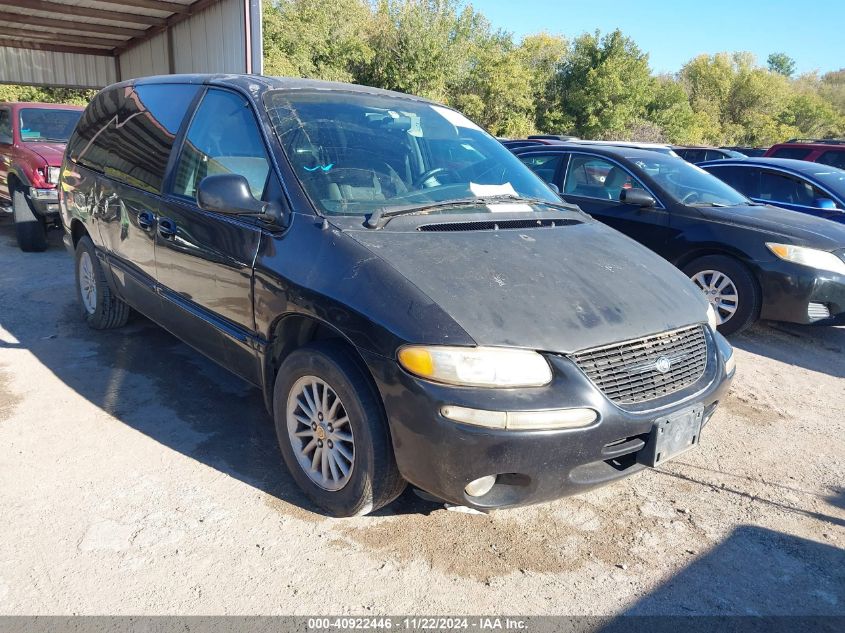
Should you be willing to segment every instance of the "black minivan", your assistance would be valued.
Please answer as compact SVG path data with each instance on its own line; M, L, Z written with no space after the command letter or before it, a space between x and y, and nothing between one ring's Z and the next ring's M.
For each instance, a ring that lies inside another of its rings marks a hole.
M92 100L69 143L61 175L61 209L68 247L75 255L77 290L83 318L96 330L123 325L134 308L261 390L275 421L282 457L297 482L315 503L337 517L364 514L391 502L408 482L448 502L486 510L547 500L583 491L660 463L698 444L701 430L726 394L735 365L730 345L716 332L715 316L696 286L662 258L565 203L497 141L458 112L420 98L360 86L304 80L225 75L148 77L107 87Z

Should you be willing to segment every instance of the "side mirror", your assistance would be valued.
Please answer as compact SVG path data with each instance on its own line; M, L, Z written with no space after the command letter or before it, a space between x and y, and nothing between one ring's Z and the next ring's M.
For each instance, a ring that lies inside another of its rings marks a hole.
M630 189L623 189L620 193L620 200L622 203L642 207L653 207L656 203L655 199L646 191L640 188L632 188Z
M252 194L248 182L244 176L237 174L218 174L204 177L200 182L197 189L197 203L200 208L206 211L230 215L243 215L257 217L265 221L277 223L282 226L286 226L286 219L280 207L273 203L257 200Z
M547 185L555 194L560 195L560 190L557 185L551 182L546 182Z
M814 206L821 209L830 210L837 210L837 207L834 201L828 198L817 198L814 202Z

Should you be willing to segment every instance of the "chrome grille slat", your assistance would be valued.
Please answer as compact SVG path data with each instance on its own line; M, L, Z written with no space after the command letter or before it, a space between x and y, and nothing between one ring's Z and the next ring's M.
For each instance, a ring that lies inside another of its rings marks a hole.
M707 361L707 344L702 324L575 353L569 356L609 399L620 404L633 404L655 399L678 391L692 384L703 375ZM663 373L654 368L641 368L643 364L655 362L662 357L675 359L668 371Z

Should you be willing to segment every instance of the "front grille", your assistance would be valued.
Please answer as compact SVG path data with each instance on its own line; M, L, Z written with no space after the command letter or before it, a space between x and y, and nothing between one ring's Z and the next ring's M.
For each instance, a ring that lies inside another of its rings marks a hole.
M481 221L461 222L451 222L424 224L418 227L417 231L451 232L458 231L490 231L494 230L552 228L581 224L579 220L565 219L520 219L518 220Z
M692 384L703 375L707 360L707 345L702 324L594 349L585 350L574 354L570 357L608 398L619 404L633 404L651 400L676 392Z

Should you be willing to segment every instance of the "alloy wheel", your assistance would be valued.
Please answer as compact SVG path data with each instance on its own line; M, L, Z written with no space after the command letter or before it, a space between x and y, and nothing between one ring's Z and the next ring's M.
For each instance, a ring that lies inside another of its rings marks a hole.
M730 320L736 312L738 307L738 291L730 277L719 271L713 270L705 270L695 273L691 278L702 291L715 311L720 326Z
M317 486L329 491L338 491L348 483L353 471L355 459L355 450L353 433L346 410L340 398L330 385L316 376L309 375L299 378L291 387L287 401L287 426L289 439L300 467Z
M78 274L80 294L82 302L85 309L88 314L95 314L97 303L97 296L96 279L93 262L88 252L84 250L80 257L78 266L79 268Z

